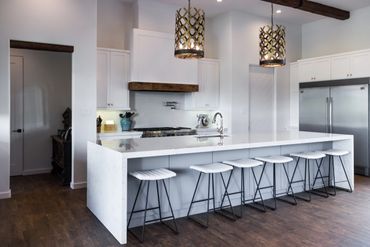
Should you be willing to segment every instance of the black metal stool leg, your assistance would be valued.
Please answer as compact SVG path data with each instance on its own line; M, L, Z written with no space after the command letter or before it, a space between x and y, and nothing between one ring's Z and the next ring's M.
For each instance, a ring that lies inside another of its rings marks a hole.
M213 203L213 212L216 213L215 198L215 187L214 178L214 174L211 174L212 178L212 189Z
M284 172L286 176L288 183L288 189L286 193L286 196L292 197L293 198L293 202L284 198L280 197L276 198L280 201L288 203L292 205L297 205L297 203L294 192L291 186L290 180L285 164L281 164L283 165ZM289 195L291 189L292 193L290 194Z
M194 192L192 198L189 208L187 215L189 217L191 211L192 205L194 201L195 196L198 188L199 183L202 173L200 173L198 178Z
M144 242L144 237L146 221L147 208L148 204L149 191L150 185L150 181L147 181L147 192L146 196L145 209L143 210L136 211L132 211L130 218L131 221L131 219L132 213L139 212L145 211L144 212L144 217L142 227L141 236L138 236L135 232L130 229L129 230L133 235L136 238L142 243ZM133 204L136 204L136 200L135 203Z
M341 163L342 167L346 177L346 179L350 189L349 188L349 192L353 193L351 192L353 192L351 184L349 180L348 175L347 173L342 159L340 155L339 158L339 159Z
M311 200L311 196L310 191L307 190L307 177L309 177L310 178L308 173L310 172L309 165L309 163L307 159L304 159L305 163L304 164L304 178L300 180L294 181L294 178L299 165L299 161L302 159L299 157L298 157L294 170L292 176L289 188L288 187L288 191L290 188L294 194L294 191L292 185L295 183L303 183L304 192L309 194L308 198L306 198L296 194L293 196L297 199L302 200L308 202L312 201ZM310 181L309 184L310 185ZM310 186L308 187L310 188Z
M178 229L175 216L174 215L173 209L172 206L168 193L167 187L164 180L162 180L163 186L165 190L166 197L167 197L171 213L172 217L168 217L171 218L172 218L173 222L175 228L173 228L163 221L161 219L161 222L174 232L177 234L178 233Z
M276 165L274 162L273 167L273 194L274 204L274 208L271 210L276 210L277 208L277 201L276 197L277 199L276 190Z
M159 213L160 221L162 224L162 219L161 206L160 202L159 189L158 182L156 179L155 183L156 181L156 185L157 197L158 205Z
M132 218L133 212L134 212L138 197L143 183L142 179L140 182L138 191L135 197L134 203L131 211L129 219L127 228L129 229L130 223Z
M231 171L225 188L225 185L222 173L220 173L224 184L225 190L225 191L223 194L220 207L220 211L224 211L223 212L232 214L233 216L232 220L235 220L235 217L241 218L242 216L242 205L244 204L243 201L243 181L242 179L241 181L241 191L239 192L229 193L228 190L234 169L232 170ZM232 205L231 206L229 195L233 195L231 194L241 194L241 197L240 214L238 215L234 213ZM233 212L230 212L224 208L223 204L226 196L227 196L229 200L229 204L232 211ZM228 218L230 217L222 213L223 217L224 216ZM241 176L243 180L243 172L241 174ZM243 169L243 168L240 170L243 171Z
M320 162L320 164L319 165L316 159L315 162L317 167L317 171L316 174L312 187L312 192L313 194L327 198L329 197L329 196L326 184L325 185L324 176L322 174L321 169L323 162L324 158L322 158ZM318 178L320 178L322 180L324 191L323 191L319 189L315 189L315 184Z
M225 190L224 195L226 195L228 199L230 208L231 210L232 217L231 218L227 215L223 214L222 215L232 220L235 220L236 215L235 214L231 201L228 191L228 185L226 185L224 178L221 172L220 174L223 186ZM230 213L230 212L225 210L225 212ZM222 211L222 206L221 209L220 211ZM215 198L215 196L212 197Z
M256 177L254 171L253 172L255 180L257 183L256 185L257 185L252 201L253 203L245 205L251 207L258 210L262 212L266 212L266 207L268 207L269 206L265 205L264 200L262 196L261 189L260 184L261 186L262 179L265 172L266 167L267 163L265 162L262 169L258 183L256 179ZM261 199L261 203L256 201L256 199ZM255 205L263 206L263 209L260 208ZM257 198L257 193L259 193L260 197L261 198Z
M255 193L257 193L257 191L258 191L261 201L261 203L259 203L263 208L264 209L259 209L259 208L257 209L263 212L266 212L266 208L265 206L263 197L260 189L259 189L261 181L261 178L260 181L257 181L257 178L254 171L254 168L251 168L253 177L254 177L254 180L256 185L256 189ZM255 197L253 200L253 203L255 203ZM245 202L245 199L244 200Z

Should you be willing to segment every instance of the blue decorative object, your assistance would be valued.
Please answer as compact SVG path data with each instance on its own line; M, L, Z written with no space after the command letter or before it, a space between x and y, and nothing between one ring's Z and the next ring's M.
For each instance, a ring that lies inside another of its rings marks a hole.
M131 128L132 123L131 119L127 118L121 118L120 122L122 131L129 131Z

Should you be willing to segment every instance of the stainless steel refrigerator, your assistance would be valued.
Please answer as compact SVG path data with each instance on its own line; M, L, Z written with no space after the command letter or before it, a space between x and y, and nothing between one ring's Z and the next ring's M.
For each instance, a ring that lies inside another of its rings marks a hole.
M345 134L350 134L354 135L354 152L355 174L370 176L369 151L369 88L370 78L332 81L305 83L300 83L299 127L301 131L308 131L334 133Z

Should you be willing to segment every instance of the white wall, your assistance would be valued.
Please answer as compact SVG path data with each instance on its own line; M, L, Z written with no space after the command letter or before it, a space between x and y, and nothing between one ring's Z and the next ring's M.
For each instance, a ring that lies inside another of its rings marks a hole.
M210 25L208 36L215 38L210 42L216 42L216 45L211 45L210 54L211 57L219 57L221 60L221 96L222 102L221 109L227 113L229 118L228 122L232 124L231 128L233 133L240 133L248 131L249 118L248 114L249 110L249 65L259 65L259 28L269 23L268 19L247 14L243 12L235 11L212 18ZM289 127L289 69L287 65L286 67L276 69L277 84L276 99L277 129L281 130ZM285 24L287 35L287 63L297 60L301 57L301 27L298 25Z
M95 124L96 110L96 66L97 22L97 5L96 0L67 0L61 1L39 0L2 0L0 4L0 127L0 193L9 193L10 131L10 65L9 58L10 54L9 39L70 45L75 48L72 58L72 90L73 132L72 152L73 158L73 171L72 186L77 187L86 181L86 140L96 140L96 128Z
M133 5L132 3L126 3L120 0L97 0L97 43L98 47L103 47L108 48L129 50L130 46L130 35L132 31L134 18Z
M352 11L350 19L345 21L336 20L331 18L327 18L314 22L302 25L302 54L303 58L315 57L343 52L345 52L370 48L370 33L369 29L370 17L370 6L359 10Z
M24 98L24 129L25 129L23 145L23 157L24 161L23 174L34 174L46 172L50 172L52 167L51 164L52 148L50 138L51 135L56 135L58 129L63 129L62 116L67 107L71 108L72 98L71 90L72 84L72 55L68 53L41 51L17 49L11 49L11 55L23 57Z
M175 18L176 10L183 6L174 5L166 4L151 0L137 0L136 7L135 28L147 30L153 30L161 32L174 33L175 31ZM184 6L188 3L184 0Z

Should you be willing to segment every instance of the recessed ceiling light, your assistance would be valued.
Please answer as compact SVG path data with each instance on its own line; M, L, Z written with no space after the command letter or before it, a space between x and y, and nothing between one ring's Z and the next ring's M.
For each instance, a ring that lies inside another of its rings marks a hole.
M217 0L217 2L222 2L222 0Z
M278 9L277 11L276 9L276 14L281 14L282 12L282 10Z

